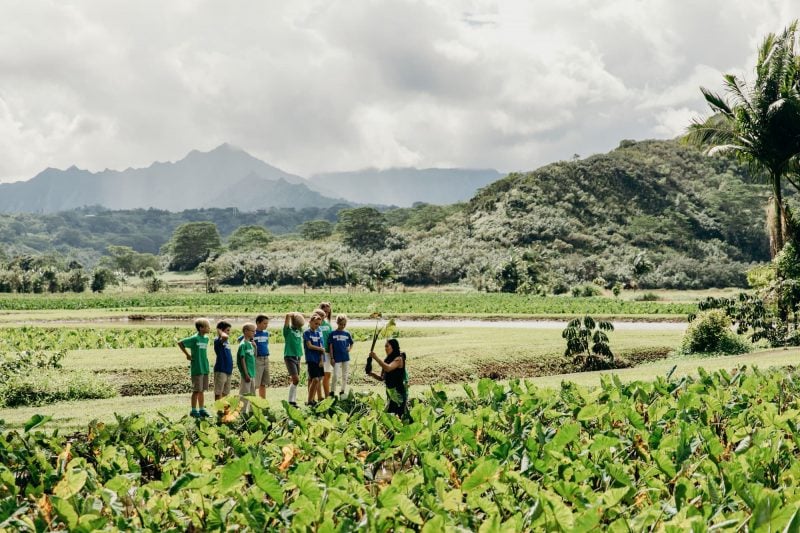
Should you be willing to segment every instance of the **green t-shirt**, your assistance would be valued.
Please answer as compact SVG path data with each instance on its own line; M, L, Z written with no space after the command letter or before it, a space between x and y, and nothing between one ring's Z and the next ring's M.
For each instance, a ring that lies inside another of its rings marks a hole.
M330 323L326 320L323 321L318 328L322 335L323 347L327 350L329 345L328 342L330 336L332 332L332 328Z
M284 357L302 357L304 353L303 346L303 332L301 331L295 330L289 326L283 326L284 346Z
M242 360L243 358L247 369L247 372L251 379L255 379L255 349L249 341L243 340L239 345L237 353L237 366L243 380L244 378L244 370L242 366Z
M205 335L201 335L198 333L190 337L183 339L181 342L186 349L190 350L191 356L191 375L209 375L209 363L207 354L207 350L209 342L209 337Z

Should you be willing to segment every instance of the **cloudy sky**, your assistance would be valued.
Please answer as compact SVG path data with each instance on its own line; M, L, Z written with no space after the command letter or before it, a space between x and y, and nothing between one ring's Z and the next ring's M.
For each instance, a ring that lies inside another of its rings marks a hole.
M492 167L503 171L532 169L551 161L610 150L622 139L667 138L681 133L690 119L705 111L697 86L719 87L721 72L751 72L757 44L767 32L779 31L800 13L789 0L447 0L311 0L273 1L255 0L83 1L0 0L0 182L27 179L49 166L63 168L74 164L92 171L142 166L184 157L191 149L208 150L227 141L286 171L301 174L368 167Z

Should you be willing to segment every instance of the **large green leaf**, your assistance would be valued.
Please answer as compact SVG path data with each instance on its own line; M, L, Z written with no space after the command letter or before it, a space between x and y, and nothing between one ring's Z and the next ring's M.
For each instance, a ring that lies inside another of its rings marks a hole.
M182 489L186 487L190 482L201 476L201 474L193 472L186 472L177 478L170 487L168 491L169 495L174 495Z
M475 467L472 471L466 478L462 484L461 488L466 493L480 489L485 490L489 482L494 479L499 475L499 464L497 460L493 459L481 458L476 462Z
M87 471L83 469L78 470L70 468L66 472L63 478L53 489L53 494L63 499L68 499L78 494L84 486L88 477Z
M236 485L244 481L243 478L244 474L249 471L250 461L248 457L243 457L230 462L223 467L220 474L219 485L218 484L220 492L226 492Z
M68 529L72 530L77 527L79 516L70 502L58 496L54 496L50 498L51 505L61 520L67 525Z
M34 414L24 425L24 430L26 433L35 428L51 420L53 416L45 416L38 414Z
M593 404L582 407L576 416L577 421L586 421L595 419L602 416L608 412L608 407L605 405Z

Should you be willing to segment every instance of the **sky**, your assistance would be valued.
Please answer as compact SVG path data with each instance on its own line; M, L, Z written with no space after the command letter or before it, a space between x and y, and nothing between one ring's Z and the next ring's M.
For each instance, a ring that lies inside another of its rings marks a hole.
M226 141L287 172L308 176L317 172L410 166L492 168L502 171L530 170L554 161L611 150L623 139L672 138L682 133L692 118L707 114L698 87L721 88L721 74L729 72L752 76L756 47L766 33L779 31L800 15L800 6L787 0L412 0L238 0L234 2L194 0L81 1L0 0L0 182L28 179L46 168L123 169L182 159L192 149L207 151Z

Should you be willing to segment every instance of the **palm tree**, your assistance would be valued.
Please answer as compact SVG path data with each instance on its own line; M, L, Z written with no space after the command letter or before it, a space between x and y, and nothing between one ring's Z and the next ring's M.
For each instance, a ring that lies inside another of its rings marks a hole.
M789 215L783 200L783 178L797 188L798 183L791 178L800 157L800 65L795 51L797 24L796 20L779 35L769 34L759 48L755 82L751 86L737 76L728 74L723 77L725 97L701 87L701 91L714 115L703 121L695 120L690 126L684 140L689 143L705 147L708 154L723 153L733 154L750 166L755 176L763 176L771 187L772 194L767 215L767 224L770 234L770 247L773 258L784 246L788 231Z

